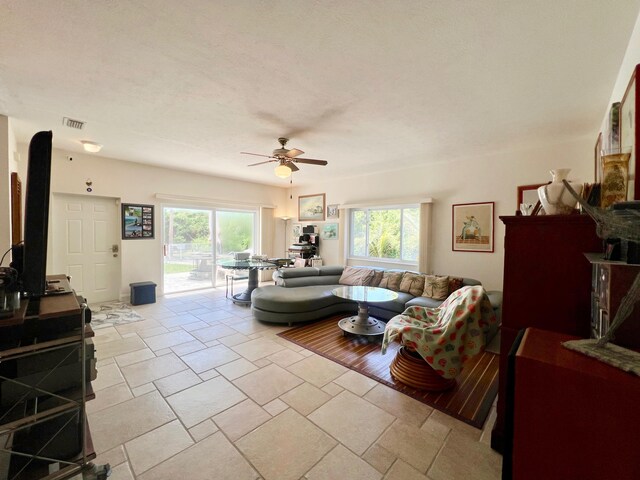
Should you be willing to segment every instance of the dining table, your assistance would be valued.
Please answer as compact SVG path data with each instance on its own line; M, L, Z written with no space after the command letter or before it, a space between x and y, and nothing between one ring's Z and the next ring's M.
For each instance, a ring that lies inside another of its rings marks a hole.
M274 269L278 266L273 262L257 260L236 260L232 259L230 260L225 260L218 263L218 266L230 270L248 270L248 283L247 287L244 291L232 296L232 301L237 304L244 305L251 305L251 294L258 286L258 274L259 270Z

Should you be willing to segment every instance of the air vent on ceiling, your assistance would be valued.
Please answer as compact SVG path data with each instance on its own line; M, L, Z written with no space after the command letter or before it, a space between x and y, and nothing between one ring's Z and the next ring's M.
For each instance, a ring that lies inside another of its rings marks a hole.
M73 119L67 117L63 117L63 125L67 126L68 127L80 130L83 128L86 122L81 121Z

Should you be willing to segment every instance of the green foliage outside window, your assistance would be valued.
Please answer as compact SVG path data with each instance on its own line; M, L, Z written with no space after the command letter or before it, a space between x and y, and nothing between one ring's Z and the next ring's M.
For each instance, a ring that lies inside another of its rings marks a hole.
M211 252L212 239L211 226L214 211L204 210L172 208L165 211L164 220L165 243L172 245L182 245L182 253L187 254L191 252ZM253 251L253 244L254 212L218 211L214 213L217 220L217 230L218 238L216 244L216 250L219 255L226 255L233 252L248 251Z
M164 217L165 227L165 231L170 238L169 243L206 243L210 242L210 213L206 211L191 210L183 209L171 209L169 213Z
M395 259L405 261L417 261L419 242L419 209L415 207L405 208L354 210L351 216L351 254L354 256L385 259Z
M217 250L218 254L228 254L234 252L238 252L252 250L254 214L245 212L231 212L217 211L218 233L218 241Z

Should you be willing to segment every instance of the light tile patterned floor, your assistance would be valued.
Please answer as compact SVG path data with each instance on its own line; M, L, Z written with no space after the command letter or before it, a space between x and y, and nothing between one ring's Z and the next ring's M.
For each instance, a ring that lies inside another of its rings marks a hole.
M110 463L114 469L110 480L215 479L313 480L317 479L456 480L500 479L501 457L489 448L490 431L495 418L495 406L483 430L475 429L382 385L275 336L288 326L262 324L253 319L249 308L235 305L225 297L223 288L160 298L156 304L134 307L147 320L131 324L97 329L95 338L98 374L96 398L87 405L93 442L98 452L97 463Z

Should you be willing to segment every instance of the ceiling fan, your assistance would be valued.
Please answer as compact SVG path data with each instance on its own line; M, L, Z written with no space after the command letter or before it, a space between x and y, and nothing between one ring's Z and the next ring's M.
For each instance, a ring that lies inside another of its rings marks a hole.
M295 163L326 166L329 163L325 160L303 158L297 157L305 152L296 148L288 149L285 147L288 141L288 138L280 137L278 140L282 147L274 150L271 155L266 155L247 152L241 152L241 154L259 156L269 158L269 160L248 165L253 166L274 162L278 163L274 171L276 175L281 178L286 178L290 176L292 172L300 170Z

